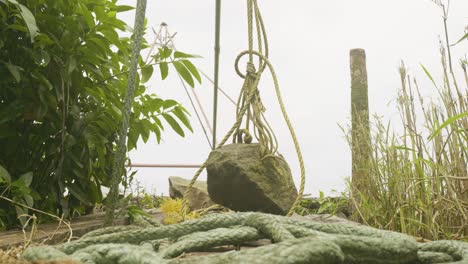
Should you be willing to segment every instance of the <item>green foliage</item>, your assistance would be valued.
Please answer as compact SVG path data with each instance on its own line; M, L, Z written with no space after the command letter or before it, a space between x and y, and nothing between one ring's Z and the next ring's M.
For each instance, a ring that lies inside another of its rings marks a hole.
M0 0L0 194L17 202L56 214L68 216L85 213L86 209L102 201L101 187L109 184L114 155L118 124L122 118L123 97L125 93L129 59L131 52L131 38L119 38L119 32L125 32L129 27L116 17L117 13L133 9L133 7L117 5L116 0L84 0L68 1L44 0ZM142 83L147 82L152 76L154 64L166 65L165 78L169 71L168 64L177 63L188 65L185 61L189 56L174 58L170 49L164 49L164 56L155 56L152 65L140 60L140 69L128 136L128 151L137 147L137 141L141 138L145 143L153 134L160 143L162 132L167 124L181 136L185 136L184 127L192 131L188 120L188 112L178 103L172 100L164 100L153 94L145 94L146 88ZM17 215L28 212L25 208L18 209L10 203L0 200L0 225L13 225L16 221ZM190 77L177 65L176 69L187 81L193 76L198 80L198 73L190 66L186 70L190 73Z
M300 203L300 205L296 211L299 215L318 214L326 214L342 216L348 217L349 213L349 200L348 195L345 195L345 193L341 193L341 195L336 197L326 197L321 190L318 198L303 198Z
M166 198L168 199L164 199L161 203L160 210L164 213L165 217L163 221L163 223L167 225L176 224L181 222L184 221L183 210L182 211L183 204L182 199L178 199ZM188 212L185 216L185 220L189 220L199 218L200 214L194 211L192 212Z
M134 190L135 195L131 194L126 198L129 198L131 204L134 204L142 208L147 209L151 209L158 208L161 204L164 198L160 196L153 194L148 193L145 189L141 188L137 183L137 187L135 191Z
M146 212L140 207L136 205L131 205L126 208L128 214L132 221L136 221L134 220L139 216L144 216L151 217L151 215L150 215Z
M432 240L439 239L466 239L468 232L468 188L466 184L468 177L468 132L467 127L468 83L457 83L455 78L450 78L446 53L445 47L441 47L443 83L439 85L427 69L423 65L422 69L437 90L439 98L432 98L428 103L423 97L419 86L415 79L410 84L410 78L403 64L400 70L402 85L398 100L398 105L403 129L401 133L394 132L390 123L384 123L381 119L376 117L373 128L371 148L373 153L368 165L362 168L367 171L369 176L366 180L367 192L355 192L352 200L354 219L375 227L397 231ZM354 190L350 183L349 190Z

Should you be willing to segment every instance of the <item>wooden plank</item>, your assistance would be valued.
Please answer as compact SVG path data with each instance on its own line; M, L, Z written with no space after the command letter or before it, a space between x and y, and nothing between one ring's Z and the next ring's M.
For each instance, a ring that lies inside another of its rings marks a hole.
M38 225L37 230L34 235L32 241L36 243L55 244L64 242L70 237L70 230L63 222L59 227L59 223L49 223L47 224ZM102 227L104 222L105 213L99 213L95 214L78 217L72 220L71 223L73 238L78 238L89 232ZM22 245L25 243L25 235L28 239L31 234L29 229L24 235L22 230L9 230L11 231L0 232L0 249L6 249ZM127 216L118 219L116 222L117 225L129 225L129 219ZM162 221L162 213L158 210L149 211L158 221Z

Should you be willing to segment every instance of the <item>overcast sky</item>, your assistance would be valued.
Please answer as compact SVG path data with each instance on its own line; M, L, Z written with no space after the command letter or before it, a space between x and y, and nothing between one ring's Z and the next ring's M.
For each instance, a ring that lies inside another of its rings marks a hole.
M440 9L429 0L333 0L321 1L297 0L292 1L259 1L270 43L270 59L277 73L286 106L303 152L307 177L306 192L316 196L319 190L329 193L333 189L340 191L344 190L345 180L351 174L351 158L349 149L339 125L348 125L350 116L350 95L349 50L353 48L365 48L367 56L370 112L394 119L398 118L395 100L399 87L398 65L402 59L409 68L410 74L417 77L424 95L429 97L435 92L418 64L423 63L440 83L439 37L444 33ZM177 32L175 43L178 49L185 52L201 55L194 63L209 75L213 76L214 40L214 1L149 0L147 8L148 25L157 29L161 22L166 22L171 32ZM168 129L163 134L163 142L158 145L154 137L147 143L140 142L137 150L129 153L133 163L183 164L202 164L211 150L193 113L191 120L195 132L182 138ZM233 67L236 55L247 48L246 1L222 1L220 73L220 86L236 99L243 80L238 78ZM279 139L280 151L289 162L296 183L299 183L299 168L292 141L280 112L270 77L265 73L260 86L262 99L267 109L267 117ZM191 178L196 169L158 169L139 169L136 178L148 191L168 194L167 177L173 175ZM149 82L149 92L179 101L192 113L191 106L177 76L174 71L164 82L160 80L159 70ZM449 21L450 38L453 43L462 36L464 28L468 25L468 0L452 0ZM219 138L223 137L234 121L234 107L225 97L220 97L218 131ZM213 86L205 79L196 89L210 118L212 114ZM468 45L462 44L453 49L453 57L458 59L467 53ZM120 16L133 27L134 12L126 12ZM121 0L121 4L135 5L137 1ZM153 40L153 35L147 35L147 40Z

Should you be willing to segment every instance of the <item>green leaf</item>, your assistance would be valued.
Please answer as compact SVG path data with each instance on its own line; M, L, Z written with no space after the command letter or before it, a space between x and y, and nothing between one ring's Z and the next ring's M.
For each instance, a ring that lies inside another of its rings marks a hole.
M41 66L45 67L49 64L50 60L50 54L45 51L41 49L42 60L41 65Z
M129 11L135 9L134 7L126 5L118 5L120 6L116 6L116 12L124 12Z
M201 77L196 67L188 60L182 60L181 62L183 63L190 72L197 80L201 85Z
M466 117L468 117L468 112L464 112L455 116L453 116L448 119L433 132L428 139L431 140L436 136L441 133L442 129L452 124L457 120Z
M72 73L76 68L77 64L77 62L75 58L76 57L70 57L67 64L68 74Z
M11 183L11 177L7 170L2 166L0 164L0 183L4 182Z
M21 67L14 65L10 63L5 63L5 64L7 68L15 79L17 83L19 83L21 79L20 73Z
M111 107L113 113L120 119L122 117L122 113L121 111L117 106L113 105Z
M102 29L98 31L101 32L107 40L111 42L111 43L115 45L116 44L121 44L119 39L119 35L114 31L116 30L110 29Z
M151 77L153 73L154 67L153 69L153 65L146 65L141 69L142 77L141 81L142 83L146 83Z
M144 143L146 143L148 141L152 127L152 125L149 121L145 119L146 120L142 120L141 124L142 126L140 134Z
M96 45L100 52L105 56L108 55L105 53L107 53L109 46L109 42L104 38L100 35L96 35L100 37L92 37L87 39L87 41L91 42L95 45Z
M126 23L118 19L114 18L109 18L105 19L105 24L111 25L112 26L122 31L126 31L127 30L127 26ZM107 15L106 16L107 18Z
M164 48L159 48L159 51L161 59L165 59L169 58L173 51L174 50L167 48L169 47L162 47Z
M28 194L24 194L26 195L23 195L23 199L25 204L26 205L30 207L33 207L34 203L34 200L32 196Z
M130 129L130 130L128 134L128 138L127 143L128 150L126 151L130 151L135 148L135 149L137 148L137 144L139 136L138 130L137 132L135 129Z
M156 122L154 123L150 123L152 124L152 128L151 131L155 133L158 145L160 143L161 139L161 132L160 127ZM153 120L157 119L160 124L160 120L153 116Z
M84 16L85 21L89 28L93 28L95 26L94 19L90 11L87 7L82 1L78 6L79 6L79 10L78 8L79 14L80 14Z
M423 70L428 77L432 82L435 87L437 88L437 86L433 78L429 72L425 67L424 65L420 64Z
M27 221L27 216L26 216L28 213L28 209L19 206L15 206L16 211L18 219L19 219L22 226L24 227Z
M177 51L175 52L174 53L174 57L175 59L180 58L201 58L201 56L197 55L188 54L183 52Z
M21 175L18 180L23 181L26 187L29 187L32 182L33 176L33 171L32 173L31 171Z
M165 62L161 62L159 65L161 75L161 79L164 80L165 80L168 75L168 64Z
M156 125L163 131L164 131L164 127L162 123L158 117L154 115L155 116L152 116L153 119Z
M180 108L181 107L175 107L172 112L192 133L193 131L193 130L191 126L190 122L186 115Z
M172 107L179 105L179 103L178 102L174 100L168 99L169 100L165 100L162 102L162 106L164 110L165 110Z
M79 187L75 184L71 184L67 186L67 187L72 195L74 196L80 201L87 205L92 205L88 199L87 197L88 197L86 193Z
M399 150L403 150L413 152L415 152L415 150L405 146L395 146L395 149Z
M171 116L169 114L163 113L162 115L163 117L171 127L176 133L183 137L185 136L185 134L183 130L175 119Z
M27 7L21 4L18 4L18 7L19 5L21 15L23 18L29 31L31 40L31 43L34 42L34 39L37 35L39 31L37 25L36 26L36 21L33 14L31 12Z
M191 74L190 73L183 63L176 61L173 64L175 68L184 81L188 83L193 89L194 87L194 81Z
M461 42L466 39L468 40L468 34L467 32L464 36L455 43L450 46L453 46L459 44Z
M111 11L107 12L107 17L112 18L116 18L116 16L117 12L115 11Z

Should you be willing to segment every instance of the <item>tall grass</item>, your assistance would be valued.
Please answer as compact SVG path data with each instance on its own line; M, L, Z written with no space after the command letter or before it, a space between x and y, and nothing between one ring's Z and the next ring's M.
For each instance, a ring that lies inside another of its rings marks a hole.
M468 239L468 118L466 114L468 110L468 80L466 59L459 62L462 69L453 67L447 56L447 48L442 45L440 50L443 82L439 86L427 69L421 66L437 91L438 97L426 101L415 78L410 77L403 63L400 68L401 86L397 101L402 129L400 133L394 132L391 122L385 123L380 117L375 117L371 127L372 138L370 147L372 154L367 164L357 164L368 170L368 177L365 183L366 189L360 192L350 186L354 220L379 228L398 231L432 240L445 238L454 239ZM464 74L464 83L458 83L454 70ZM364 126L355 133L367 133ZM352 149L354 155L359 155L360 150ZM346 137L351 144L351 131ZM451 121L443 125L446 120Z

